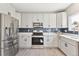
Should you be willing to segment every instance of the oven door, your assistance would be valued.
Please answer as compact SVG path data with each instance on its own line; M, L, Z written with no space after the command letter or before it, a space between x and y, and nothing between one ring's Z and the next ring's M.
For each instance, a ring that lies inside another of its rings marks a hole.
M32 37L32 45L43 45L44 43L43 37Z

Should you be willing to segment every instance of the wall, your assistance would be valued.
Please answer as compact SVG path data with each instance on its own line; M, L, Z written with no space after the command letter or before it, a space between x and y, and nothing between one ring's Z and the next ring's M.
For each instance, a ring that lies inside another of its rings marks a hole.
M9 12L11 14L11 18L12 17L19 20L19 25L20 27L21 17L21 13L16 12L16 10L11 4L7 3L0 3L0 13L8 15Z
M69 31L74 31L70 28L72 28L72 23L70 22L72 22L70 18L70 17L74 17L71 15L74 15L78 13L79 13L79 3L74 3L70 5L68 9L67 7L66 13L67 11L68 19L68 25Z

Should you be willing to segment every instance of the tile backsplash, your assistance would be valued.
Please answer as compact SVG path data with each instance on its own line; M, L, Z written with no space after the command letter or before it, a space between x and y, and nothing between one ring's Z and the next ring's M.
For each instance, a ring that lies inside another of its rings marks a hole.
M19 32L33 32L33 28L19 28Z
M68 28L43 28L40 30L43 30L43 32L58 32L69 33L74 34L78 34L78 32L77 31L73 32L74 31L69 31ZM34 29L32 28L19 28L19 32L33 32ZM38 28L37 30L39 30Z
M43 28L39 30L44 30L42 31L44 32L57 32L56 29L57 28ZM32 28L19 28L19 32L33 32L34 29ZM40 29L36 29L38 30Z

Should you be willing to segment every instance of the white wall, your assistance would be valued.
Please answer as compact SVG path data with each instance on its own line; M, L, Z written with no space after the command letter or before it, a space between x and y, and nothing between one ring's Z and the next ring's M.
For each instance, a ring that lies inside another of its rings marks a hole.
M68 17L68 24L69 30L74 31L70 28L72 28L72 25L71 21L72 23L71 16L72 18L74 14L75 15L79 13L79 3L75 3L73 4L66 10Z
M19 20L19 25L20 27L21 17L21 13L16 12L16 9L12 6L10 5L12 4L6 3L0 3L0 13L8 15L8 12L11 13L11 17L12 17Z

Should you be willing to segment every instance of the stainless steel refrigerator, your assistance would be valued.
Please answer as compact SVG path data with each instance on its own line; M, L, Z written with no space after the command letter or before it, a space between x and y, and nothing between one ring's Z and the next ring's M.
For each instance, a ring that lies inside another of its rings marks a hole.
M18 29L19 21L18 20L14 18L9 15L7 15L1 14L1 31L2 29L1 33L1 37L2 37L0 42L1 44L1 55L4 56L13 56L17 54L15 53L17 53L19 49L18 40Z

